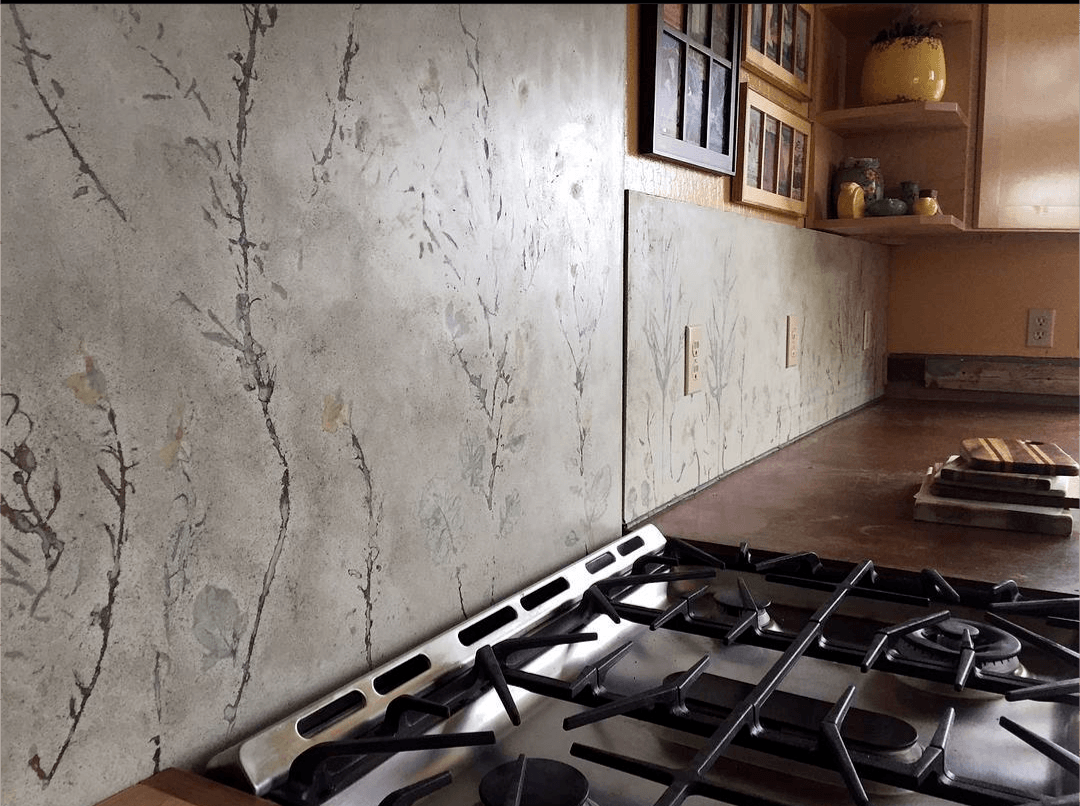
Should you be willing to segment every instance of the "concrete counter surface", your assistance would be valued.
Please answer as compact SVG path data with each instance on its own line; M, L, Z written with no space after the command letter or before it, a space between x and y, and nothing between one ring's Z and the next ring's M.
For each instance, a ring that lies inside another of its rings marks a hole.
M928 468L960 452L961 440L974 437L1007 437L1054 442L1073 458L1080 458L1080 409L883 398L732 473L647 520L668 536L733 544L745 541L753 548L787 553L813 551L823 558L851 561L870 559L878 565L918 571L930 567L944 575L995 582L1013 578L1017 585L1069 593L1080 591L1080 556L1076 513L1072 534L1065 536L923 522L914 520L914 497Z

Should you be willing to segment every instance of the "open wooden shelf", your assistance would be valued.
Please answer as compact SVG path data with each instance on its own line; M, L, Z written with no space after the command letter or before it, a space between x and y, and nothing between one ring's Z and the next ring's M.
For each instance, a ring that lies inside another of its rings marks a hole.
M948 82L941 100L865 106L860 104L863 67L873 39L911 7L907 4L816 4L812 101L810 115L814 128L812 196L806 227L875 242L896 245L934 237L963 235L974 218L975 171L979 121L984 6L976 4L915 4L920 20L941 22L938 32L948 61ZM853 220L829 219L836 213L831 184L839 165L848 157L870 157L878 159L886 183L885 196L898 197L900 181L916 181L921 187L936 189L941 207L955 215L875 217Z
M880 132L884 130L909 131L919 131L968 128L968 117L956 102L913 101L901 103L821 111L816 118L816 123L826 127L841 136L846 136Z
M810 226L814 229L888 245L902 245L910 240L930 236L956 235L967 231L963 221L954 216L941 214L932 216L903 215L897 216L871 216L858 219L834 219L814 220Z

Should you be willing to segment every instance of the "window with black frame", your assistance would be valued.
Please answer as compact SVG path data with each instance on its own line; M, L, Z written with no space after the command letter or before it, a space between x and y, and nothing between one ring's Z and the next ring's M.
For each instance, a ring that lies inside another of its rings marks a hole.
M739 63L742 46L741 4L660 4L641 6L642 49L641 54L641 151L727 175L735 174L737 147L736 117L738 113Z

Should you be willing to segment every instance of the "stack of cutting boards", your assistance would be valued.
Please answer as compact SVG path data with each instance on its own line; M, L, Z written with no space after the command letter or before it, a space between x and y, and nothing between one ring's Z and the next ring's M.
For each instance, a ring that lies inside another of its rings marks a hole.
M1069 535L1080 518L1080 465L1056 444L1022 439L988 438L973 438L961 440L960 453L930 467L915 498L915 520L1057 535Z

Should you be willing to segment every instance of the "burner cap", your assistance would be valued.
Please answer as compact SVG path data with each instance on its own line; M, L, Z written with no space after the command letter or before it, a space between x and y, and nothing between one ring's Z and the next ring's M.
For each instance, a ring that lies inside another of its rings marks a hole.
M573 766L555 760L540 758L526 758L522 755L517 760L503 764L485 774L480 783L480 798L484 806L507 806L514 803L515 788L521 776L521 766L525 764L524 786L520 802L521 806L585 806L590 788L586 777Z
M971 637L975 652L975 663L978 668L1008 673L1017 670L1020 665L1018 656L1022 648L1021 642L1011 634L993 626L960 619L948 619L937 624L904 635L897 647L901 654L946 662L951 666L955 665L963 647L963 635L966 630Z

